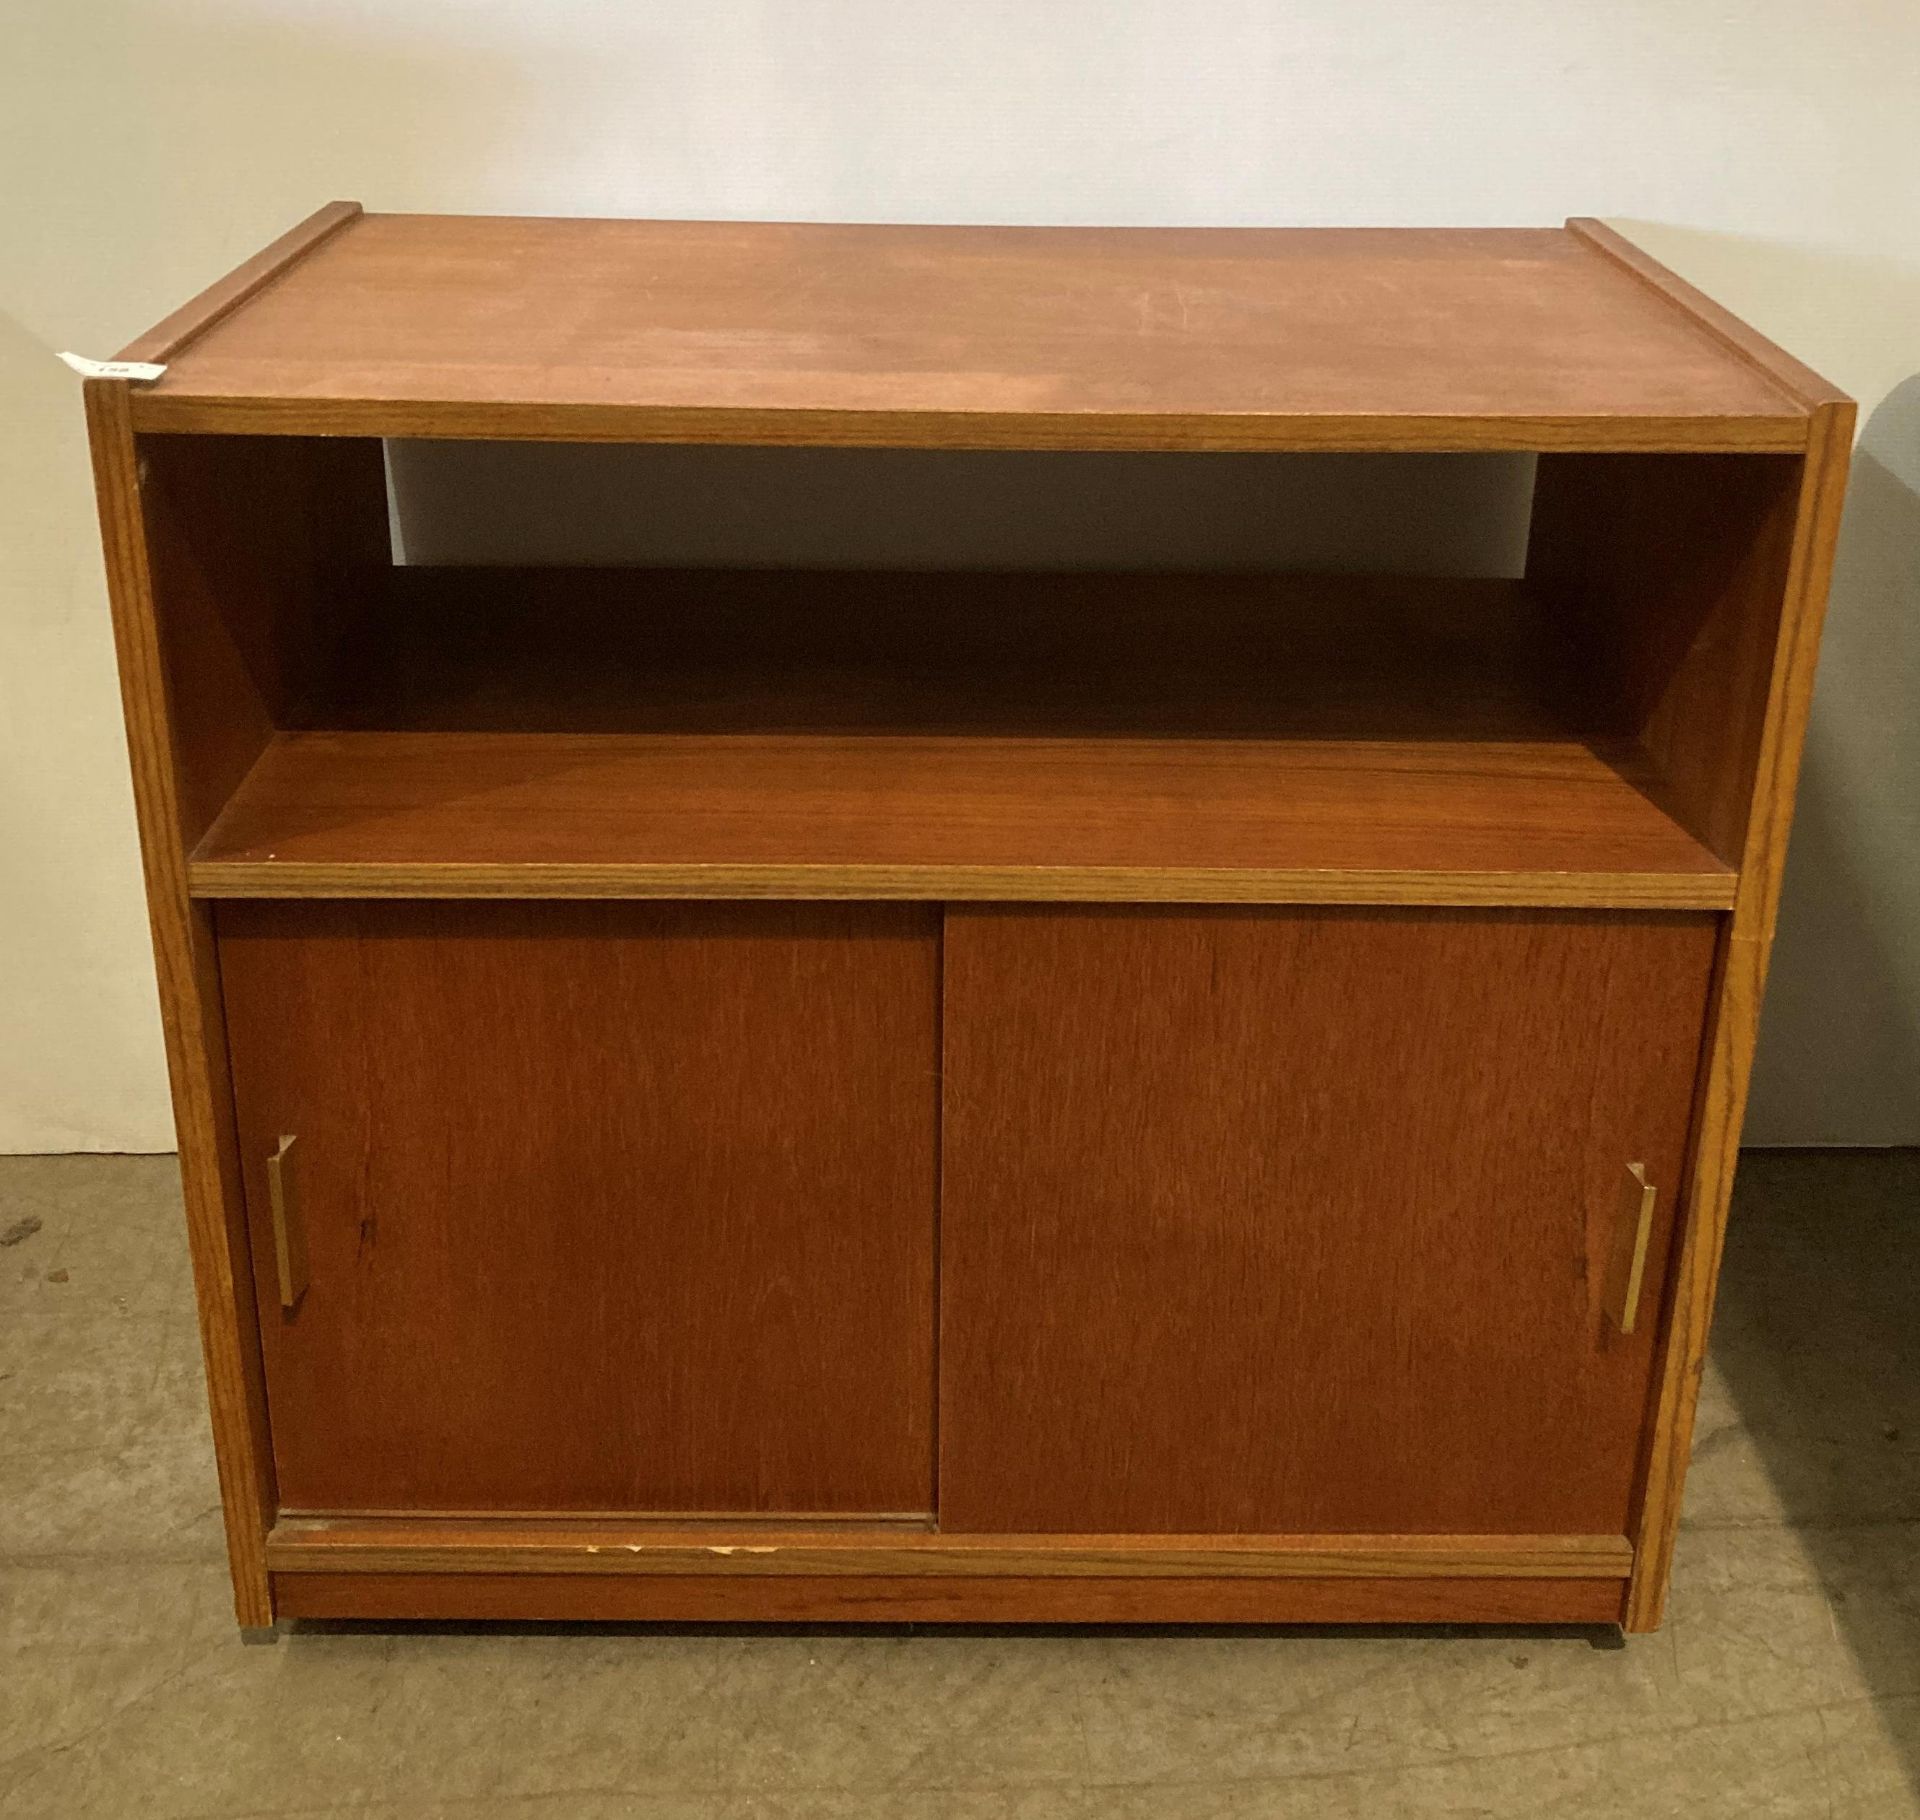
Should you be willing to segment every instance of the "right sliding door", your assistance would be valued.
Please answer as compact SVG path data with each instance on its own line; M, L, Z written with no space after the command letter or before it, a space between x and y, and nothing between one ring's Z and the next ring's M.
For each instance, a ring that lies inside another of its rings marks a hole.
M1709 914L1489 910L952 907L945 928L939 1519L948 1532L1622 1534L1626 1529L1717 932Z

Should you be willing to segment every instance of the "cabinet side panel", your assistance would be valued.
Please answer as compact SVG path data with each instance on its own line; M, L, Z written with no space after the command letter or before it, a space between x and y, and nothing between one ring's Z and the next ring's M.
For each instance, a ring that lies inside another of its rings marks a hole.
M1685 1223L1673 1279L1634 1538L1636 1558L1625 1618L1629 1631L1655 1630L1664 1613L1706 1352L1801 758L1850 459L1855 412L1851 403L1829 403L1816 410L1807 459L1798 468L1790 564L1782 582L1782 605L1764 676L1764 709L1750 786L1750 813L1744 814L1738 892L1723 947L1712 1007Z
M1727 864L1739 864L1745 841L1794 534L1802 461L1789 455L1558 455L1539 459L1527 576L1551 608L1575 662L1582 722L1642 744L1664 782L1669 808Z
M160 653L173 719L181 839L192 848L277 729L303 725L308 703L324 692L334 658L372 602L390 559L383 457L378 441L161 436L139 442L140 485Z
M174 720L157 621L125 381L89 381L85 394L183 1185L209 1402L237 1616L242 1625L259 1627L273 1620L263 1541L275 1509L263 1376L250 1280L249 1245L238 1173L221 1005L209 912L188 899Z
M282 1502L300 1510L925 1513L931 1508L938 914L929 906L350 903L223 905L220 941ZM277 1264L276 1217L305 1244L306 1286L289 1307ZM267 1161L283 1150L277 1210Z
M1716 918L1519 912L955 910L948 918L942 1262L942 1525L951 1531L1616 1533L1625 1522L1652 1367L1651 1321L1621 1335L1605 1307L1628 1163L1640 1163L1660 1190L1645 1271L1657 1286L1686 1139Z

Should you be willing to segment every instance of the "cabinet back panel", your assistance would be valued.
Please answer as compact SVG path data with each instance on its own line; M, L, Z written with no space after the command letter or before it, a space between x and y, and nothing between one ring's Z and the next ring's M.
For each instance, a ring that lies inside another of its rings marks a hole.
M932 1500L933 1267L938 913L925 906L522 905L319 902L222 906L219 938L281 1500L288 1509L924 1512ZM307 1241L309 1286L292 1313L282 1310L265 1160L289 1133L286 1200Z
M942 1277L941 1513L944 1528L981 1531L1621 1533L1625 1527L1716 933L1712 916L1466 912L955 909L947 922ZM1642 1318L1631 1337L1615 1331L1602 1305L1628 1162L1642 1162L1659 1190Z

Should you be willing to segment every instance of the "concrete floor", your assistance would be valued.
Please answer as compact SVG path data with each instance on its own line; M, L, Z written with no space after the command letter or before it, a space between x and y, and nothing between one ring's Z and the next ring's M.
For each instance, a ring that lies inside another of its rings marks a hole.
M303 1628L272 1647L243 1647L231 1623L172 1160L120 1158L0 1159L0 1815L13 1816L350 1816L391 1820L708 1820L715 1816L1218 1820L1247 1816L1866 1817L1920 1815L1920 1152L1755 1154L1745 1164L1668 1628L1612 1653L1555 1633L803 1633Z

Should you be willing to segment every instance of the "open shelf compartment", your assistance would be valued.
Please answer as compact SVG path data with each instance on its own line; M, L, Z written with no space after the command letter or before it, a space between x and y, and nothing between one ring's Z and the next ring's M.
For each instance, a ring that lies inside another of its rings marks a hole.
M1521 583L1361 577L393 569L384 601L359 613L311 726L277 731L193 854L191 885L201 895L640 895L1588 903L1724 907L1733 874L1674 818L1650 764L1628 742L1583 736L1560 650Z
M1766 455L1544 456L1519 502L1525 574L1297 573L1279 559L1229 572L1091 567L1067 542L1055 567L963 567L938 546L924 567L715 566L513 567L394 561L385 449L373 439L147 436L147 509L180 742L181 834L194 896L808 897L1728 908L1743 832L1723 778L1737 776L1755 723L1716 701L1700 652L1767 634L1749 608L1791 507L1794 461ZM1385 470L1349 455L1333 480L1366 503L1361 567L1381 519ZM992 511L1019 513L1022 489L1055 469L995 475ZM1675 543L1694 551L1684 570L1664 560ZM1229 464L1272 457L1160 457ZM1050 505L1013 538L1039 536Z

